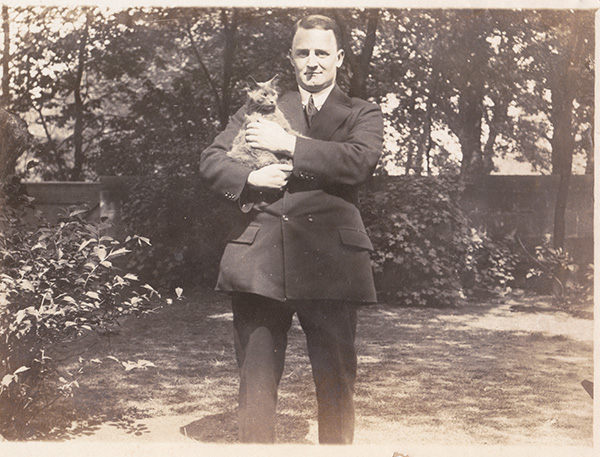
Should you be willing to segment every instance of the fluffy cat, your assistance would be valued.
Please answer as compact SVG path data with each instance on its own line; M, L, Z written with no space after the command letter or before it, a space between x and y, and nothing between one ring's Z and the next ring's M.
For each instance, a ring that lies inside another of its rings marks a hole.
M247 125L251 122L261 119L265 119L276 122L289 132L297 135L299 134L292 129L277 105L279 94L279 89L277 85L278 76L274 76L271 80L264 82L258 82L254 81L254 87L250 87L247 94L247 99L248 111L242 127L233 142L231 150L227 153L229 157L240 163L248 166L253 169L261 168L267 165L278 163L291 163L291 158L281 155L277 155L271 152L260 149L255 149L248 145L245 138Z

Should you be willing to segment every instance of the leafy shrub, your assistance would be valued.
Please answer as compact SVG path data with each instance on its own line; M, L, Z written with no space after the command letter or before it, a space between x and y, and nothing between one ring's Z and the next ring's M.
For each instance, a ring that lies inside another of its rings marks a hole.
M516 251L513 236L509 236L504 239L498 240L493 239L485 230L471 228L470 238L462 270L461 280L465 289L471 293L487 294L492 293L501 295L511 290L510 286L515 279L514 273L519 257Z
M521 242L522 252L522 263L527 267L526 279L535 285L534 287L546 293L551 293L559 305L574 301L592 302L593 298L593 265L588 265L587 270L582 272L569 253L560 248L554 248L550 236L546 236L541 244L537 245L534 249L536 253L532 254Z
M485 232L474 228L459 205L462 187L458 179L447 177L425 177L412 176L385 181L380 189L368 192L360 204L367 228L375 248L372 258L378 280L381 298L390 302L398 302L409 305L450 305L476 291L496 292L505 290L512 277L511 271L514 261L508 249L499 242L491 240Z
M152 239L152 247L134 258L129 268L138 270L141 276L158 284L170 287L175 285L190 286L214 286L217 277L219 261L225 245L229 216L223 203L217 196L206 188L197 174L173 176L165 172L133 181L129 196L122 209L123 220L127 231L142 234Z
M147 284L140 283L134 274L118 271L118 263L137 246L148 244L148 240L135 236L121 243L106 234L107 223L86 221L86 208L73 208L60 215L57 224L49 224L30 205L31 199L23 195L17 196L9 192L0 203L0 260L2 264L0 281L0 434L9 439L26 439L34 432L27 429L30 421L60 395L68 395L77 384L77 380L59 377L52 359L48 357L48 351L55 343L71 340L89 331L106 331L118 324L118 319L125 315L142 315L153 311L161 304L158 292ZM51 389L53 383L58 384L58 392Z
M367 192L362 199L361 208L369 234L374 244L373 264L377 273L380 296L385 300L421 305L438 305L451 304L468 295L478 293L502 293L508 290L516 257L508 242L493 239L484 231L474 227L459 205L462 187L457 178L407 177L388 181L381 189ZM135 257L129 269L139 269L142 276L170 287L174 284L212 287L215 282L229 222L228 207L203 185L199 177L194 174L175 176L164 172L135 181L132 185L122 211L127 231L142 234L152 239L153 246Z
M594 264L589 264L582 270L578 281L573 283L571 295L566 298L571 303L585 303L594 304Z

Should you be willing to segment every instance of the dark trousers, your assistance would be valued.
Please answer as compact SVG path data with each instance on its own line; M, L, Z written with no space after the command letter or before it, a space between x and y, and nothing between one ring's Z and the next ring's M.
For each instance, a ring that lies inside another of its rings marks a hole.
M283 372L288 333L295 312L306 336L307 346L315 384L318 407L318 420L319 442L323 444L352 444L354 429L354 415L353 396L357 362L354 344L357 319L356 306L352 303L340 301L294 300L285 303L252 294L234 294L232 302L236 356L240 372L239 417L239 437L241 442L273 443L275 439L275 418L278 386Z

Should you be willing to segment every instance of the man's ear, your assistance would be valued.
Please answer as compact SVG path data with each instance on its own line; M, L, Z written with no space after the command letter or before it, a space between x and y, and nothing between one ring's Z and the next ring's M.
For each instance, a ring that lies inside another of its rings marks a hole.
M343 49L339 49L337 52L337 58L336 67L339 68L340 68L343 63L345 53Z

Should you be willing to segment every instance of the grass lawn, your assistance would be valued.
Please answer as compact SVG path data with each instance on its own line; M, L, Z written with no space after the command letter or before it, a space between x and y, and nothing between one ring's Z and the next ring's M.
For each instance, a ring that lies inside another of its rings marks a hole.
M593 325L590 308L575 314L557 310L547 297L513 295L509 297L447 309L400 308L381 305L362 308L359 313L358 341L359 369L356 391L356 444L485 445L592 446L593 401L580 384L584 379L593 380ZM119 331L109 337L89 337L61 349L64 369L74 372L80 368L79 356L86 360L75 396L56 404L43 420L70 425L54 430L53 439L80 441L127 441L196 440L205 443L236 443L237 372L233 348L229 298L211 291L199 291L149 317L127 320ZM308 444L317 442L314 388L302 331L296 323L292 329L278 405L278 443ZM154 366L126 369L122 362L150 361Z

